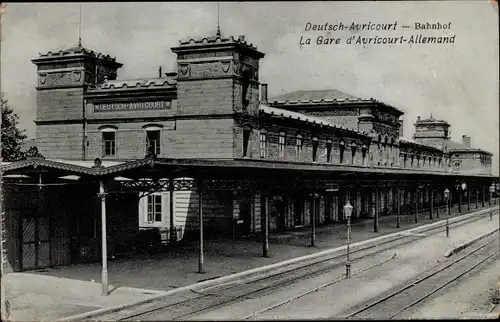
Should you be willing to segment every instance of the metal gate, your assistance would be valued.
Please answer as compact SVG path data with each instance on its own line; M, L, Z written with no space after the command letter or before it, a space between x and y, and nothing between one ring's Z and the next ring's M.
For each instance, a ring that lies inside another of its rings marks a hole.
M21 251L21 270L27 270L47 267L51 265L50 256L50 218L47 216L42 216L40 217L28 217L22 218L21 231L22 236Z

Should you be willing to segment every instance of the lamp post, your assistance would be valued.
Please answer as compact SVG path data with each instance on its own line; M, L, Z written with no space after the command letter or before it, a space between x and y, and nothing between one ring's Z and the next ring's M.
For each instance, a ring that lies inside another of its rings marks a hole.
M461 185L462 192L460 193L462 193L467 189L467 185L464 181ZM468 199L468 211L470 211L470 192L469 190L467 195Z
M347 201L346 205L343 207L345 216L347 219L347 251L346 272L346 278L350 278L351 271L350 254L350 238L351 222L350 220L353 209L353 206L349 203L351 202Z
M446 203L446 204L448 211L448 215L446 219L446 237L449 237L449 220L450 212L449 201L449 197L450 191L446 188L444 192L444 196Z
M491 200L493 196L493 194L495 190L495 188L493 184L489 187L490 197L490 207L491 205ZM491 207L490 209L490 220L492 220L492 217L493 213Z

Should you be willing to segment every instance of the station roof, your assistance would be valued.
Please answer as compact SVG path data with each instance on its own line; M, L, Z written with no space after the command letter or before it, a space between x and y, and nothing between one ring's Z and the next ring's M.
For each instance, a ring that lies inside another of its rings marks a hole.
M400 143L405 144L417 146L436 151L442 152L444 151L440 149L433 146L423 144L416 141L415 140L402 137L399 137Z
M299 90L273 97L268 100L271 105L283 105L288 107L306 105L316 105L335 104L339 105L348 104L380 104L396 111L400 115L404 115L403 111L393 106L375 99L373 98L362 98L341 91L336 89L325 89L323 90Z
M259 111L264 114L297 120L312 124L321 125L328 127L345 131L360 135L368 136L368 132L362 132L338 125L333 124L322 118L308 115L284 109L276 108L261 104L259 107Z
M452 153L456 152L467 153L480 153L489 155L493 155L493 154L487 151L477 148L473 148L461 143L453 142L455 141L448 140L447 143L448 151Z
M103 161L101 165L96 167L94 161L62 160L52 160L40 158L34 158L22 161L2 163L2 174L7 175L15 174L32 175L41 169L58 177L72 175L77 175L95 179L111 176L115 177L120 176L127 178L178 177L199 177L213 179L224 177L236 180L240 177L262 178L266 179L270 176L283 175L287 177L300 172L300 176L315 176L319 178L344 176L376 177L381 179L414 177L463 177L490 178L498 176L484 174L463 174L452 172L447 172L417 169L408 169L330 164L310 162L277 161L271 160L257 160L244 158L226 159L178 159L166 158L154 159L146 158L137 160Z
M108 54L104 54L84 47L80 44L69 48L63 49L57 49L50 51L46 53L39 53L39 57L31 60L34 64L41 62L48 59L54 59L71 57L84 55L94 57L99 59L103 61L106 61L119 67L123 66L123 64L116 62L116 57L112 57Z

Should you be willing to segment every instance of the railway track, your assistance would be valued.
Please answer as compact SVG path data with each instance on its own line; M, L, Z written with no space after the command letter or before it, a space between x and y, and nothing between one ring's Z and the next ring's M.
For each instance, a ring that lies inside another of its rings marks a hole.
M101 320L149 320L154 316L161 314L163 320L185 319L207 311L215 309L246 299L257 298L269 294L282 287L304 279L312 278L343 266L345 254L342 253L315 261L277 273L261 277L249 279L242 283L229 283L200 290L194 290L190 293L177 300L169 298L161 299L137 307L115 312L98 317ZM443 231L444 226L439 226L426 229L415 235L405 235L373 245L360 248L351 252L351 261L354 262L381 252ZM470 217L450 224L451 227L461 226L488 217L489 213ZM340 281L344 277L337 279Z
M499 238L495 237L478 247L464 255L452 261L433 269L418 279L391 292L347 314L342 316L343 319L392 319L396 318L406 311L418 304L428 299L434 294L440 290L455 282L493 257L496 256L499 251L497 244Z

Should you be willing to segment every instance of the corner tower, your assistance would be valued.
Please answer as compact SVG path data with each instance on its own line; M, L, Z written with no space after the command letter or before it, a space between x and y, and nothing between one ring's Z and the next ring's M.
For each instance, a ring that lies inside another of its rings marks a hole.
M414 126L415 126L415 133L413 139L420 143L434 147L440 149L444 151L447 145L450 135L450 124L444 120L440 120L434 119L431 114L430 118L422 120L419 116Z
M108 55L94 52L79 45L68 49L40 54L38 58L31 60L37 67L38 80L37 91L36 144L41 154L49 158L81 159L84 155L86 123L84 100L84 94L88 87L92 87L101 82L106 78L113 80L117 78L117 71L122 65Z
M171 49L177 56L177 66L178 114L186 116L203 115L215 115L239 113L257 114L259 99L259 61L264 55L254 46L246 42L244 36L224 38L218 35L197 40L180 41L180 45Z

